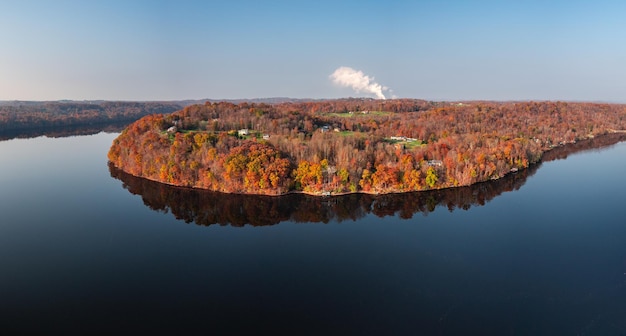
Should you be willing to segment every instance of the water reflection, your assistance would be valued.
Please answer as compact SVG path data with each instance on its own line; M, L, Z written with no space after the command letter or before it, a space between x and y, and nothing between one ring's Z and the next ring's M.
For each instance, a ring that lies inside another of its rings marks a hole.
M417 213L427 214L434 211L440 205L451 211L455 209L468 209L473 206L482 206L495 197L505 192L519 189L530 175L536 171L537 167L512 175L497 181L479 184L469 187L422 192L379 195L357 194L329 197L320 197L298 194L292 194L278 197L234 194L228 194L170 186L130 175L109 164L111 176L122 181L124 187L133 194L140 195L147 206L154 210L172 213L178 219L206 226L214 224L238 226L250 225L255 226L273 225L286 221L327 223L331 221L357 220L368 214L373 214L380 217L395 216L405 219L411 218Z
M482 183L467 187L421 192L380 195L357 194L329 197L318 197L299 194L294 194L277 197L233 194L226 194L171 186L136 177L122 171L109 164L110 176L123 181L123 187L136 195L140 195L147 206L154 210L171 213L178 219L204 226L215 224L240 227L245 225L260 226L273 225L286 221L301 222L327 223L334 221L356 220L370 214L380 217L395 216L404 219L410 219L416 214L428 215L439 207L444 207L451 211L458 209L468 210L473 206L482 206L494 198L506 192L517 190L540 168L540 164L515 174L511 174L499 180ZM606 147L626 139L626 134L615 134L584 141L553 149L544 155L543 162L561 159L578 152Z

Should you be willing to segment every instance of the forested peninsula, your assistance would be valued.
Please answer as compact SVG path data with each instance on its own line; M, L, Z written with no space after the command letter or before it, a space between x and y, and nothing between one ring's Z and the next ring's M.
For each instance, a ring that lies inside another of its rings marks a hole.
M626 105L564 102L434 102L411 99L378 100L370 99L341 99L333 100L284 102L275 104L257 103L208 102L189 106L170 114L158 114L146 116L127 127L114 141L108 155L111 164L132 175L172 185L230 193L277 195L293 192L326 195L354 192L375 193L391 193L438 189L468 185L501 177L518 171L540 161L543 154L554 148L626 129Z

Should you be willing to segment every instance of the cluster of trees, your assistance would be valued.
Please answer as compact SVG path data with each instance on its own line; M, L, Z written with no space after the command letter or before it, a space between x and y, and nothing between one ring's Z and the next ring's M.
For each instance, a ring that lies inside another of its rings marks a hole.
M512 171L523 169L540 160L544 152L555 147L626 128L626 105L553 102L493 102L439 103L408 99L387 100L359 99L284 102L274 104L213 102L189 106L173 114L146 116L128 127L114 142L108 158L116 166L134 175L169 184L207 189L216 191L265 194L281 194L291 190L319 193L363 192L378 193L414 191L469 185L477 182L500 178Z
M109 124L134 121L146 115L169 113L179 110L184 106L179 103L157 102L120 102L106 101L89 103L71 102L6 102L0 105L0 133L5 133L11 131L38 130L50 128L72 127L99 124Z

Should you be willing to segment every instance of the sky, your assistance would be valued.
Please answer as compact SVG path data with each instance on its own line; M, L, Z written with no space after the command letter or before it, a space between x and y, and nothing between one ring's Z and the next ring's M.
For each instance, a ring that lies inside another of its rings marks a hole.
M355 91L334 83L330 76L339 67L349 67L362 72L374 82L391 89L395 97L435 100L553 100L626 102L626 1L597 0L593 1L519 1L421 1L387 0L247 1L243 0L207 1L110 0L104 1L54 1L0 0L0 100L147 100L226 99L280 97L307 98L376 97L373 93Z

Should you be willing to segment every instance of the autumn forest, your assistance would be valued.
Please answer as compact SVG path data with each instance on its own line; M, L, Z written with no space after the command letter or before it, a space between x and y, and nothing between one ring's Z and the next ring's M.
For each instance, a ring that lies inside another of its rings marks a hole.
M353 192L384 193L427 190L469 185L514 173L540 161L544 153L554 148L626 129L626 105L559 102L434 102L410 99L379 100L369 99L341 99L335 100L283 102L274 104L252 103L211 102L188 106L174 113L148 115L128 126L113 143L108 155L113 165L133 175L168 184L223 192L276 195L292 192L325 195Z

